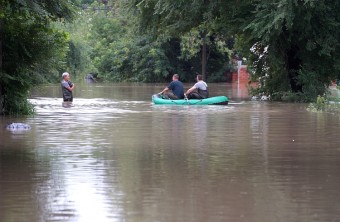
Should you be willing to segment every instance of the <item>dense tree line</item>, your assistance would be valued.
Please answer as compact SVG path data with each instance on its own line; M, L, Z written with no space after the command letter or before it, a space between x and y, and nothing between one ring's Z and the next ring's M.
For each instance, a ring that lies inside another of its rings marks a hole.
M258 1L254 6L255 10L254 13L247 17L243 26L245 36L248 44L244 44L245 47L252 47L252 66L254 69L255 79L261 79L263 84L261 90L272 95L274 99L281 99L287 97L297 98L303 101L308 101L313 100L319 95L324 95L325 91L330 84L332 80L335 80L340 72L340 33L339 31L340 19L339 13L340 9L340 1L317 1L307 0L303 1L299 0L281 1L275 1Z
M29 113L30 108L27 102L28 90L34 85L45 81L56 82L62 70L69 70L76 78L83 78L88 72L95 72L104 81L126 81L153 82L168 81L173 73L179 73L184 81L192 81L197 73L202 73L207 81L226 81L228 71L234 68L231 58L246 58L249 70L252 75L252 80L258 83L258 87L252 90L253 94L264 93L276 100L310 101L325 93L332 80L336 79L340 72L339 42L340 8L340 1L312 0L218 0L214 1L204 0L82 0L66 0L56 1L38 0L34 1L24 0L0 0L0 113ZM69 21L76 15L74 22Z
M89 52L88 58L90 58L92 66L82 72L84 76L88 72L97 72L102 80L109 81L123 81L154 82L167 81L171 79L172 74L179 73L183 81L194 81L194 77L197 72L201 72L201 46L202 40L200 30L194 29L189 32L182 35L166 35L158 36L151 32L141 30L142 26L139 25L139 18L130 8L126 1L112 1L82 1L82 10L79 18L76 23L76 28L69 26L70 33L78 32L80 33L89 32L85 35L76 35L77 37L84 36L82 42L88 46ZM209 61L207 69L210 81L218 81L225 80L225 70L231 66L229 63L232 45L232 38L215 33L209 34L205 40L206 50L205 58ZM83 57L79 56L78 60L83 60ZM74 40L71 34L71 41L75 41Z
M94 66L104 79L119 81L143 81L148 82L165 80L175 72L180 73L185 81L192 79L196 72L202 73L208 81L225 81L225 75L229 70L234 68L230 60L237 53L245 57L254 82L260 83L251 92L255 94L264 93L277 100L312 101L319 95L324 95L331 81L336 79L340 72L339 63L339 16L340 6L338 1L295 0L256 1L236 0L210 1L178 0L137 0L125 1L113 0L104 2L115 7L114 14L107 13L100 18L97 13L93 29L91 31L90 38L96 41L92 58L94 62ZM87 4L99 4L103 1L87 1ZM106 30L102 27L111 27Z
M236 36L241 51L250 59L249 67L252 68L254 81L260 81L260 85L254 92L267 94L278 100L294 97L295 100L308 101L324 94L331 81L335 80L340 70L339 49L340 1L294 0L257 0L253 1L241 0L206 1L162 0L135 0L129 2L129 7L139 16L140 28L159 35L166 33L187 33L196 28L203 27L205 33L215 32L224 35L231 35Z

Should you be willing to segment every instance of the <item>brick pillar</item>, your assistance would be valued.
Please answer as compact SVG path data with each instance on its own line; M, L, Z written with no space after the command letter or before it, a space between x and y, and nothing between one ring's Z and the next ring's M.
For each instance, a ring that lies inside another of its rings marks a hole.
M232 74L232 82L236 82L239 81L239 83L243 83L247 84L249 81L249 73L247 71L247 67L246 65L242 65L239 69L239 71L234 71Z
M249 74L247 71L247 66L242 64L238 71L233 72L232 75L232 93L234 97L239 99L244 98L248 98L248 92Z

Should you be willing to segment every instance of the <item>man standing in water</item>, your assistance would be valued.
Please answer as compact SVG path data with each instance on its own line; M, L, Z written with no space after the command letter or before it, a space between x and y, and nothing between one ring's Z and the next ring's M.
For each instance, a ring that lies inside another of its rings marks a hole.
M174 74L172 78L172 82L164 89L158 94L162 94L165 93L164 95L173 100L182 99L184 98L184 87L182 82L180 81L179 80L179 76L178 74ZM172 90L171 91L171 92L168 91Z
M72 102L73 100L73 95L72 91L73 91L75 85L70 81L70 74L68 72L64 72L62 75L62 79L63 78L61 82L63 98L64 103L65 102Z

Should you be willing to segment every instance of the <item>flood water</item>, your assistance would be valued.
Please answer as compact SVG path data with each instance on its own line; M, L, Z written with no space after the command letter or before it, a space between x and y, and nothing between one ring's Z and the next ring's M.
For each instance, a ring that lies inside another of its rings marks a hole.
M0 117L0 222L43 221L82 221L171 222L179 221L192 222L222 221L241 222L318 222L340 221L340 116L324 113L313 113L306 111L307 104L295 104L249 101L244 88L228 84L210 84L211 95L228 95L231 99L229 106L180 106L152 105L151 95L162 90L166 84L96 84L88 85L78 83L76 87L74 103L69 107L63 107L59 85L41 87L33 91L31 101L36 107L36 116L26 118ZM12 122L22 122L31 125L31 130L19 132L6 130L4 126Z

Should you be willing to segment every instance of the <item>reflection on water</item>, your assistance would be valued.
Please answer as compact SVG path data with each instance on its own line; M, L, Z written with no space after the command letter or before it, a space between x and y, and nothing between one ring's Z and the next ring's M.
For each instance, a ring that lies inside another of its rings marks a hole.
M306 112L304 104L286 104L248 101L234 102L241 99L233 98L229 106L164 106L151 104L151 96L158 86L111 86L99 84L95 86L79 86L78 95L70 107L63 107L62 100L54 90L47 93L42 89L30 100L35 106L37 113L34 117L20 119L4 117L0 119L0 210L0 221L243 221L339 221L340 179L340 166L338 162L340 155L339 118L332 115ZM31 126L32 130L16 133L6 130L2 126L12 122L24 122ZM232 87L227 86L226 93L231 92ZM215 93L221 93L223 85Z

